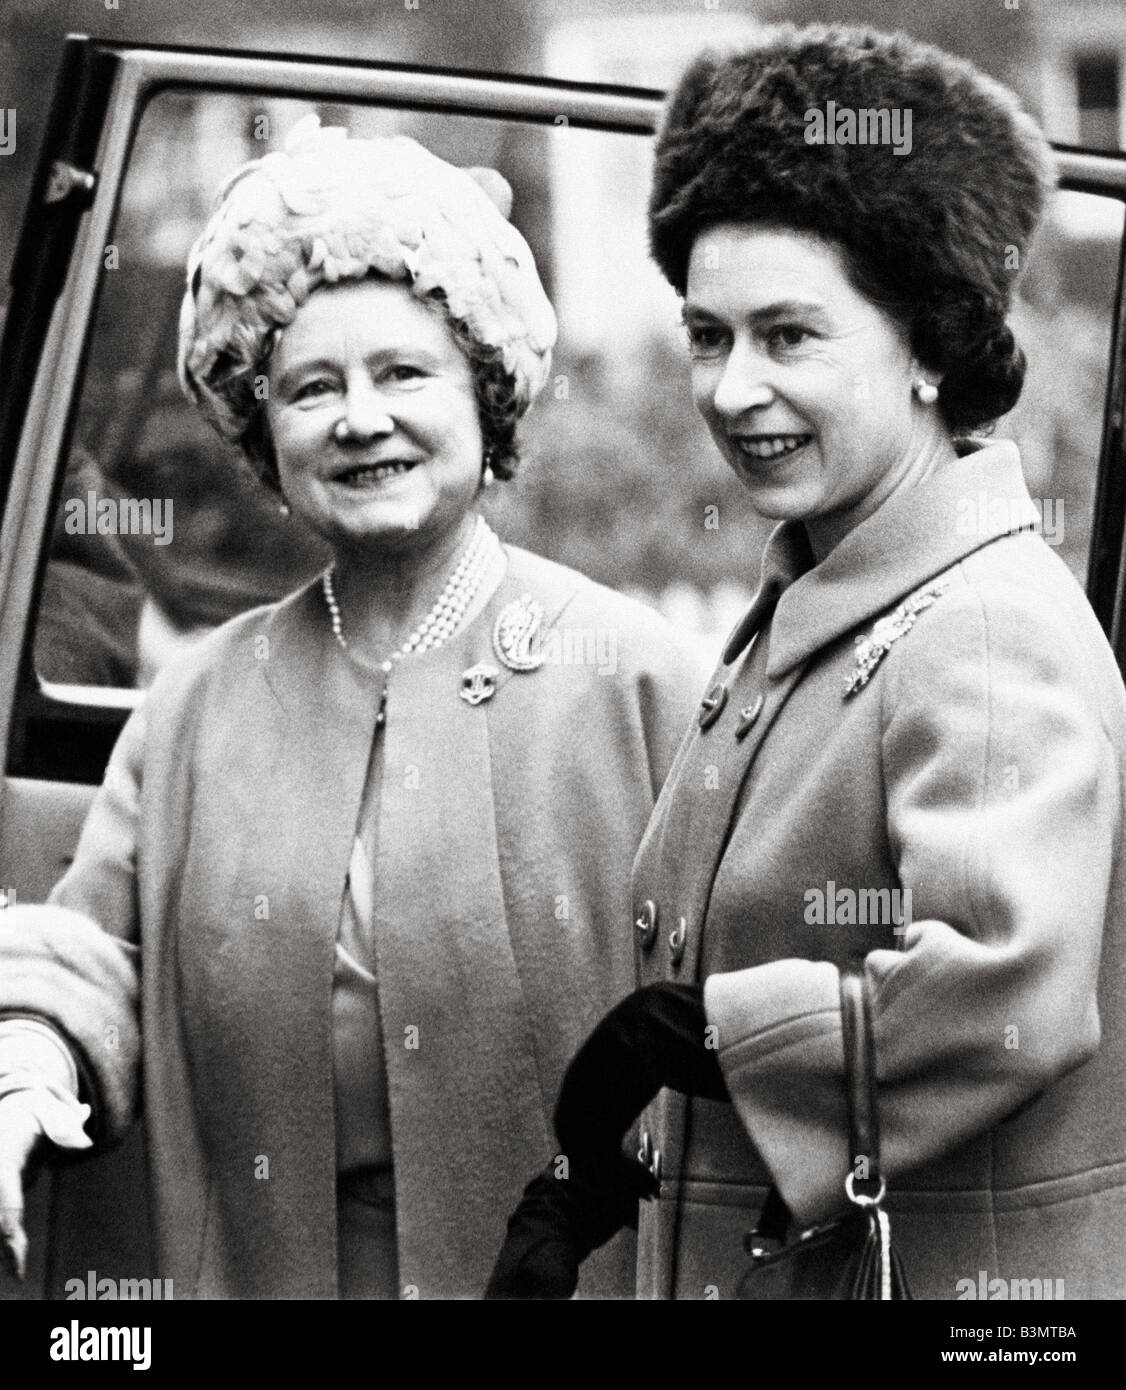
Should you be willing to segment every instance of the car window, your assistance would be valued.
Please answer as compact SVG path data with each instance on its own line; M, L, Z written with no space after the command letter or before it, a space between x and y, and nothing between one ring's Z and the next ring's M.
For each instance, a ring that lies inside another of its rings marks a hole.
M33 666L52 719L20 725L10 770L96 781L103 752L76 761L62 757L67 722L117 722L168 655L237 612L279 597L314 576L328 558L321 544L278 508L235 451L215 436L180 392L175 373L176 328L188 249L206 220L216 187L237 166L281 146L287 131L310 111L361 136L409 134L454 163L498 167L515 188L514 220L528 238L560 318L560 339L548 385L523 426L526 468L516 483L492 489L486 506L500 535L652 602L681 627L716 647L754 592L760 549L769 531L720 460L692 406L677 300L646 257L645 208L652 142L646 135L488 117L171 88L150 99L138 127L110 240L104 248L100 298L57 499L34 625ZM1023 284L1013 323L1030 361L1025 397L996 432L1018 440L1046 538L1083 581L1088 560L1123 212L1115 199L1060 193ZM76 730L74 746L91 747Z
M562 322L552 377L525 425L526 474L516 485L489 494L494 523L508 539L577 565L599 578L685 607L696 590L706 596L684 620L718 632L748 595L752 575L712 596L719 546L698 554L707 505L735 508L742 501L711 450L690 404L676 299L646 258L644 213L650 142L632 135L455 116L171 90L150 101L138 132L105 265L100 302L54 524L34 648L36 674L61 699L70 687L143 688L167 654L236 613L289 592L325 565L327 552L292 518L284 518L234 449L216 437L181 393L175 374L176 329L188 250L206 219L216 187L237 166L280 146L287 131L309 111L360 136L410 134L453 163L496 166L515 187L514 219L531 243Z

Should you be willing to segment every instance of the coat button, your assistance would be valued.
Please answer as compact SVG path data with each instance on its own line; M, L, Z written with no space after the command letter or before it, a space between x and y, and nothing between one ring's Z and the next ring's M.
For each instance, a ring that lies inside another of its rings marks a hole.
M638 934L638 938L641 949L645 951L650 950L656 938L658 913L656 904L651 900L646 900L643 904L634 925Z
M762 1261L778 1251L782 1245L782 1240L762 1236L757 1230L748 1230L743 1237L743 1247L746 1253L755 1261Z
M717 682L707 693L702 700L698 719L700 730L706 730L718 719L727 701L728 692L725 685Z
M734 734L738 740L742 740L750 730L760 713L764 703L764 696L760 693L752 703L740 710L738 723Z
M681 916L677 927L669 934L669 950L671 962L674 967L679 967L683 957L685 949L687 929L687 923L685 918Z

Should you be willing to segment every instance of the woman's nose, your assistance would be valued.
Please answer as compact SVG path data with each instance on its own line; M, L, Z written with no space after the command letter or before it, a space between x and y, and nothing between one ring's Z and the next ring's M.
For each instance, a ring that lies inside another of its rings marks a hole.
M344 420L349 435L354 438L367 439L380 435L393 433L395 422L382 395L365 375L364 377L348 381L346 393Z
M768 378L768 364L754 348L737 340L723 363L723 368L712 397L712 407L717 414L730 421L736 420L748 411L767 405L773 400L774 392Z

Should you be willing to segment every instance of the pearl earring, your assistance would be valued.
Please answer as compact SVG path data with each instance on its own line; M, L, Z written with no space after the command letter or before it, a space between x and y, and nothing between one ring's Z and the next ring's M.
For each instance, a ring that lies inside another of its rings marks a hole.
M485 488L491 487L495 480L495 474L491 466L486 465L483 471L482 478L482 487Z
M938 387L924 378L919 377L913 384L915 392L920 403L926 406L934 404L939 394Z
M283 517L289 517L291 513L290 505L283 499L279 504L278 508L279 514Z

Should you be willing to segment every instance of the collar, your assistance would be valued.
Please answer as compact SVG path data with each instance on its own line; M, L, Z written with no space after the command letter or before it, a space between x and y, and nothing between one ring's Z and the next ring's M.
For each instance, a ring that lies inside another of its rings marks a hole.
M735 627L724 649L722 660L728 666L742 653L753 638L770 620L783 592L802 575L811 569L815 563L804 526L796 522L784 522L771 533L763 554L759 588L748 611Z
M774 531L764 553L762 583L746 617L738 624L724 652L723 661L730 666L774 611L767 675L779 678L821 649L892 606L909 593L980 548L1008 534L1037 526L1040 517L1028 494L1015 443L971 441L961 447L967 451L918 486L896 494L845 536L820 564L814 564L800 522L785 522Z

